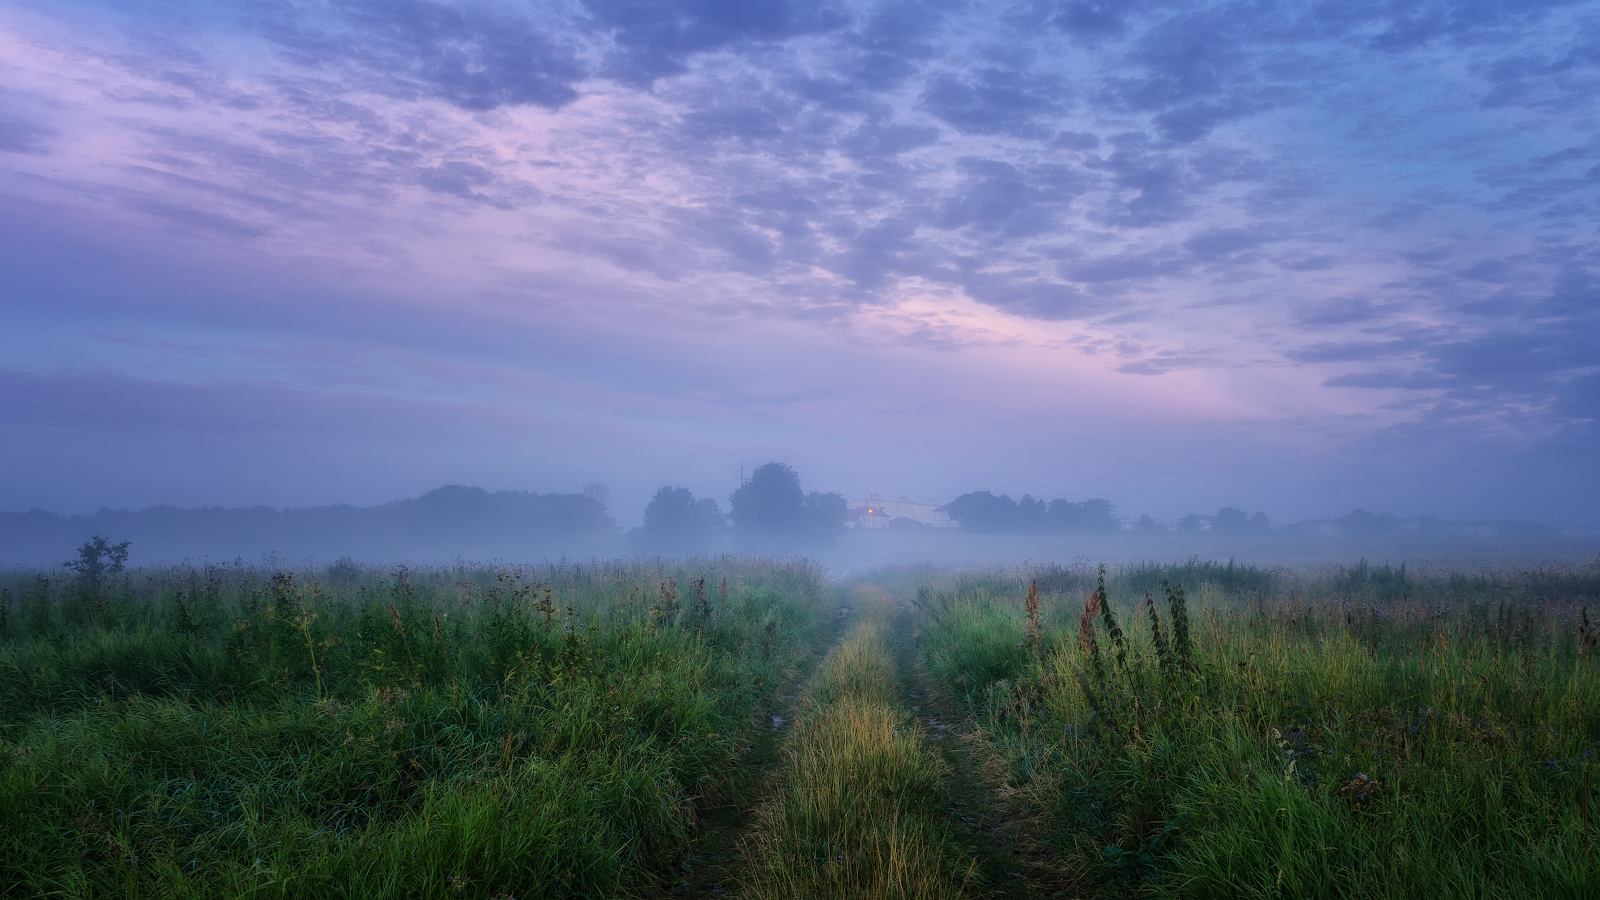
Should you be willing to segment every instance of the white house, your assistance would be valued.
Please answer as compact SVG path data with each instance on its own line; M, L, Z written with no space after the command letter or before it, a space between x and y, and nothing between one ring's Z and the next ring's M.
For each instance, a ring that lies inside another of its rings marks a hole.
M849 514L845 524L849 527L872 528L888 528L895 519L903 519L936 528L958 527L959 521L951 518L947 508L930 499L924 502L917 502L908 497L901 497L897 500L886 500L882 494L875 493L864 499L848 500Z

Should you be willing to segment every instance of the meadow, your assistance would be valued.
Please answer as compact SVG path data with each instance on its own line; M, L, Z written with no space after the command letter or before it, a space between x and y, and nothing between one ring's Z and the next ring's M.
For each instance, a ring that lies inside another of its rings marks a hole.
M668 882L704 809L737 800L752 784L743 758L773 705L831 622L833 589L804 562L729 560L684 567L638 563L541 567L365 570L347 564L309 573L246 568L172 569L85 580L13 577L0 596L0 893L22 897L586 897L649 894Z
M1172 566L1142 564L1097 571L1084 567L901 576L902 590L916 590L924 665L973 719L972 739L1010 817L1080 897L1600 897L1599 805L1592 798L1600 748L1600 565L1493 574L1417 573L1400 566L1357 564L1312 574L1195 561Z
M343 562L321 569L235 566L0 577L0 895L23 897L712 897L789 898L1126 897L1600 897L1600 810L1591 797L1600 769L1600 565L1468 573L1363 563L1306 571L1194 560L1173 564L891 570L836 584L806 560L713 557L516 567L364 568Z

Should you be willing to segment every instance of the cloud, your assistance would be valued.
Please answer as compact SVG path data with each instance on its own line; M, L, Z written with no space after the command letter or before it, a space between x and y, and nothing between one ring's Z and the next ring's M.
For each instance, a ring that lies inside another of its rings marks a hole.
M485 111L505 106L529 104L555 109L575 101L578 95L575 85L589 74L572 46L551 39L549 28L536 20L485 2L449 4L432 0L328 0L324 19L309 19L299 7L276 3L259 4L250 19L256 31L289 52L292 59L321 68L354 68L358 79L368 87L396 96L428 95L468 110Z
M842 28L850 19L841 11L829 6L792 0L582 0L583 6L595 24L611 36L614 46L607 72L629 84L647 84L659 78L683 73L692 55L743 43L768 43Z
M938 130L931 127L892 123L867 123L840 138L837 145L841 151L863 161L879 161L934 144L939 138Z
M1211 229L1194 236L1184 242L1184 247L1197 257L1209 260L1225 258L1253 249L1271 240L1270 226L1256 229Z
M1144 227L1166 223L1185 217L1193 207L1182 161L1169 155L1148 151L1143 134L1123 134L1114 139L1120 147L1096 165L1110 174L1113 183L1122 190L1118 200L1101 214L1110 222L1137 227Z
M1557 390L1552 409L1554 414L1572 419L1593 422L1600 421L1600 372L1576 377L1562 384Z
M1324 343L1287 351L1284 356L1294 361L1306 363L1316 363L1354 361L1365 361L1397 355L1414 348L1408 341L1372 341L1337 343Z
M979 301L1018 315L1048 320L1065 320L1085 318L1103 309L1103 304L1087 296L1074 286L1041 279L1035 279L1013 273L1000 274L972 274L959 279L968 295Z
M1120 36L1128 29L1125 14L1129 6L1119 3L1093 2L1093 0L1069 0L1058 7L1059 11L1051 20L1051 24L1081 41L1093 43L1106 38Z
M1071 166L1049 164L1023 169L1005 161L969 158L958 161L965 175L959 186L947 193L940 203L938 215L931 224L944 229L966 228L1012 238L1038 234L1058 228L1071 200L1085 190L1088 180L1083 172Z
M524 185L506 186L501 178L488 168L463 161L448 161L436 166L422 168L418 172L418 183L429 191L507 210L516 208L519 204L511 196L519 196L523 203L538 202L538 191Z
M1352 373L1328 378L1322 383L1329 387L1346 387L1382 389L1430 390L1449 386L1449 380L1426 373L1394 371Z
M1162 355L1128 362L1117 367L1119 372L1140 375L1161 375L1171 372L1194 368L1212 364L1210 360L1199 357L1184 355L1177 352L1170 352Z
M1005 347L1018 385L1098 374L1148 385L1147 374L1315 443L1386 423L1421 423L1478 441L1480 422L1551 436L1592 419L1600 255L1590 210L1600 204L1600 34L1583 4L1389 2L1286 8L1241 3L867 2L395 0L238 0L213 6L26 3L0 21L8 84L0 119L0 226L21 234L45 211L64 233L96 234L129 258L155 259L94 303L157 303L173 283L267 283L275 270L329 272L314 307L341 321L379 320L419 341L418 309L449 308L465 334L493 334L512 348L591 313L615 327L659 314L693 332L738 322L737 342L770 350L806 333L859 350L838 367L861 366L882 333L950 355L953 368L994 366L976 347ZM36 296L42 324L4 322L67 369L97 358L84 307ZM176 330L252 331L241 309L299 302L266 291L246 304L189 302L161 313ZM15 284L45 283L104 249L64 237L53 263L16 256ZM606 366L565 357L586 379L637 378L644 339L633 336ZM762 396L811 396L798 366ZM884 369L884 404L917 389Z
M1300 306L1295 313L1295 321L1302 326L1313 328L1320 326L1335 326L1366 322L1384 315L1387 311L1384 307L1362 298L1336 298Z
M1546 410L1552 428L1565 418L1591 419L1593 375L1600 366L1593 351L1600 339L1600 283L1587 270L1567 268L1554 281L1553 290L1538 301L1522 305L1535 315L1514 325L1497 327L1467 338L1379 342L1339 346L1327 345L1290 352L1290 357L1305 361L1363 360L1389 355L1388 350L1421 350L1415 369L1346 374L1327 380L1329 386L1442 390L1443 402L1433 410L1438 418L1463 420L1509 414L1525 415L1526 409Z
M997 68L983 68L963 78L950 74L940 74L931 78L921 97L922 105L937 118L965 134L997 134L1041 138L1053 133L1047 123L1065 109L1070 94L1065 84L1024 72Z
M1058 266L1062 276L1076 282L1103 284L1156 278L1179 274L1187 269L1186 263L1174 254L1166 251L1158 250L1119 254L1110 256L1064 261Z
M55 130L41 122L0 108L0 152L36 155L45 155L51 152L51 146L56 134Z

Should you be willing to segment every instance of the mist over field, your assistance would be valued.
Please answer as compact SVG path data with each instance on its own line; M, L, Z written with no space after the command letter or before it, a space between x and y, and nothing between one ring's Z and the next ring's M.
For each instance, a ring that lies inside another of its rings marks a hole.
M814 556L838 579L907 565L988 566L1052 560L1067 563L1236 558L1266 564L1314 567L1370 559L1493 568L1589 558L1600 552L1600 531L1562 530L1543 523L1512 520L1445 520L1354 510L1336 518L1274 524L1268 516L1231 507L1163 523L1148 515L1122 517L1108 500L1047 501L972 491L942 505L845 498L837 493L804 492L795 470L777 462L758 468L748 484L722 502L665 486L651 499L638 526L618 526L605 487L591 484L583 493L547 494L447 486L415 498L372 507L242 508L103 510L93 515L64 517L40 511L0 514L0 566L55 570L95 535L130 542L131 565L206 564L277 565L318 568L339 561L378 565L442 565L463 561L515 563L629 556L678 559L745 553ZM912 515L864 515L880 508Z

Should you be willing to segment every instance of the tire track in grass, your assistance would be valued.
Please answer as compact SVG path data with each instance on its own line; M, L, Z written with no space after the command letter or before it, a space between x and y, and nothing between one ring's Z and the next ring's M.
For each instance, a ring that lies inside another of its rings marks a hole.
M696 829L688 852L676 868L680 879L666 887L665 897L705 900L732 896L742 868L741 846L751 833L757 809L772 793L783 740L790 732L803 700L803 688L845 633L848 623L849 606L840 604L835 613L834 621L801 668L787 681L791 692L782 697L782 704L770 713L770 726L758 732L746 754L745 763L755 772L753 789L720 806L706 810Z
M959 704L944 692L924 666L918 648L916 615L908 602L900 605L894 648L905 694L917 719L926 730L951 773L945 797L949 814L960 828L977 860L977 877L992 896L1003 898L1055 898L1072 896L1069 879L1024 821L1006 809L1002 776L977 733L975 721L959 712Z
M900 702L901 672L892 647L895 604L883 591L858 587L852 594L859 615L843 640L821 664L807 691L795 728L785 743L773 793L757 813L754 831L742 846L745 866L740 893L751 900L799 900L803 898L940 900L981 894L972 880L977 863L946 815L944 797L949 769L918 722Z

